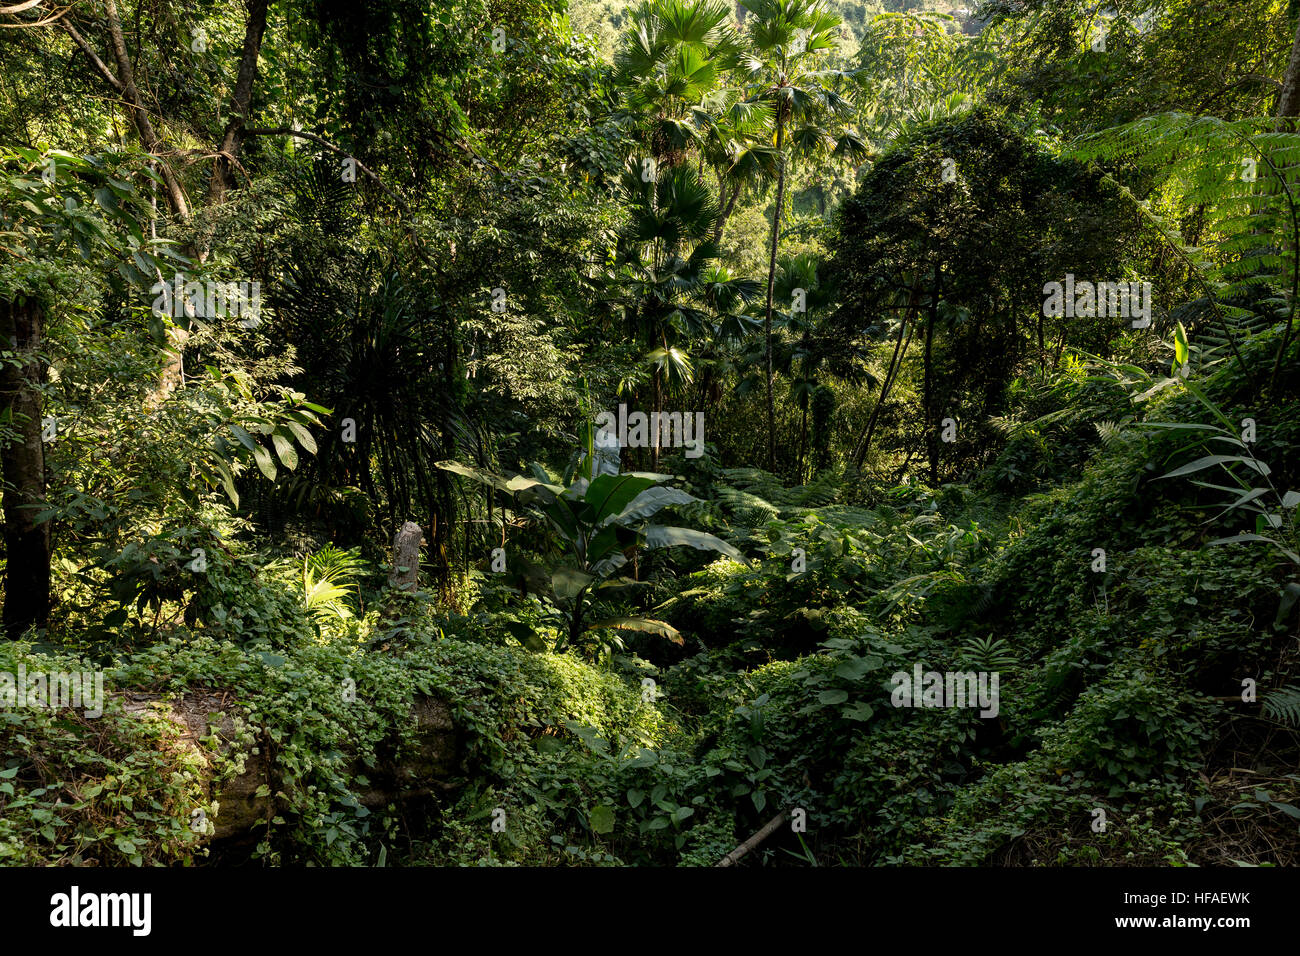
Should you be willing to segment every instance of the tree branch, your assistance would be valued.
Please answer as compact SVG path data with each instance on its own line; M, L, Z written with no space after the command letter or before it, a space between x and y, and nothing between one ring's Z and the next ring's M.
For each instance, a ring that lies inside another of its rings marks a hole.
M132 64L127 50L120 19L117 10L116 0L104 0L107 27L122 93L130 108L137 132L146 151L157 155L161 140L154 128L135 83ZM167 163L160 161L159 168L163 176L170 207L179 219L188 219L190 215L189 203L177 179Z
M86 40L69 21L63 20L60 25L91 62L93 66L103 79L119 93L125 92L121 82L111 71Z
M70 4L41 19L32 21L22 21L14 23L0 23L0 28L10 28L17 29L42 27L61 20L72 8ZM5 8L0 8L0 15L15 15L38 4L41 0L36 0L36 3L29 2Z
M431 130L430 132L459 150L467 154L476 162L490 168L499 175L505 175L500 167L483 157L467 145L438 130Z
M779 828L786 818L786 814L784 810L775 816L760 830L731 852L718 863L716 867L729 867L734 865L743 857L762 842Z
M246 23L244 45L231 102L231 117L217 151L218 158L214 165L209 183L208 202L212 206L220 202L226 190L232 161L237 158L242 140L241 130L247 121L251 106L252 90L267 20L269 0L248 0L249 17Z

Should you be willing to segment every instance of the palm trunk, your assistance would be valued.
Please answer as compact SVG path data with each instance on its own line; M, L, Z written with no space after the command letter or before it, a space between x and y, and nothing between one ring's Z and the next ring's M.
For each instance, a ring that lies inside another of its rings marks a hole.
M768 470L775 472L775 431L773 385L773 340L772 325L775 272L785 185L785 157L783 149L784 133L784 116L778 108L777 135L778 167L778 187L772 227L766 300L765 332L766 348L766 397L768 428Z
M662 391L662 369L657 367L654 372L653 383L652 415L650 420L653 433L650 435L651 471L657 471L660 451L660 429L658 425L663 404Z
M726 224L733 210L741 190L741 185L737 184L733 186L728 197L726 185L721 173L719 173L719 208L722 210L716 223L713 238L714 244L720 244L724 233Z
M36 516L45 499L45 466L42 430L42 401L39 388L45 377L45 364L38 354L42 344L43 312L37 302L0 302L0 342L17 354L17 362L0 363L0 408L18 437L0 450L0 470L3 480L4 539L6 555L3 627L7 637L17 639L30 629L47 627L50 608L51 539L49 522L37 523Z

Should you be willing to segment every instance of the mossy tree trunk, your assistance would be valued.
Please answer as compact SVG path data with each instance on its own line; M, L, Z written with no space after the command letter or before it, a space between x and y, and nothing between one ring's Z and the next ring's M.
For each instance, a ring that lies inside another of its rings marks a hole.
M4 541L6 557L3 626L6 637L18 638L31 628L47 627L50 607L51 544L49 523L35 520L44 503L46 480L40 387L46 377L46 365L41 354L44 311L38 302L19 299L0 303L0 347L11 355L0 363L0 421L14 433L10 441L0 441L0 478L3 482Z

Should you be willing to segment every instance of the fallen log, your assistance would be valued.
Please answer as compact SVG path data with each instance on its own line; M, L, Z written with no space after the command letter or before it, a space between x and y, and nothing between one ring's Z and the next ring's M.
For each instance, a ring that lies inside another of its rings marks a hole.
M716 866L721 867L733 866L742 858L779 828L786 818L786 812L782 811L775 816L756 833L722 859Z
M125 692L124 711L130 715L159 718L174 725L176 743L195 754L212 775L206 782L215 814L208 818L214 827L211 839L223 840L243 835L256 825L268 821L277 814L275 768L265 751L246 760L242 773L219 781L216 754L200 741L215 732L223 755L229 754L236 734L235 716L239 710L231 695L220 691L194 690L176 699L142 692ZM357 793L358 802L368 808L449 790L457 767L456 734L447 702L419 694L412 703L411 718L417 727L415 752L404 754L400 762L378 756L378 770L363 766L361 754L353 754L353 771L371 781L369 788Z

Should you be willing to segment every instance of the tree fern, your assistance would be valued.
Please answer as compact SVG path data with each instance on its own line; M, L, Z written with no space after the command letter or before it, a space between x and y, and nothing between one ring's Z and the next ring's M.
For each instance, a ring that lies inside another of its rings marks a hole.
M1073 150L1077 158L1099 161L1129 159L1141 165L1166 169L1166 181L1188 208L1202 209L1214 238L1205 248L1184 243L1178 229L1159 215L1150 199L1138 199L1129 189L1112 179L1184 261L1205 293L1206 304L1215 312L1224 333L1223 344L1236 353L1236 340L1282 322L1285 328L1273 367L1273 382L1293 332L1293 306L1300 283L1300 211L1297 207L1297 171L1300 167L1300 133L1279 129L1276 118L1255 118L1231 121L1166 112L1085 137Z

